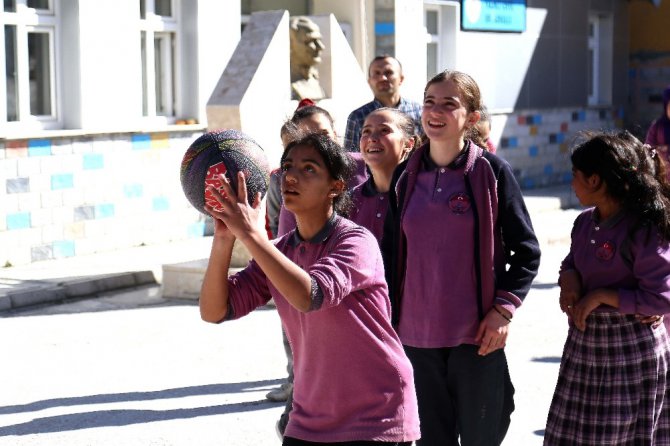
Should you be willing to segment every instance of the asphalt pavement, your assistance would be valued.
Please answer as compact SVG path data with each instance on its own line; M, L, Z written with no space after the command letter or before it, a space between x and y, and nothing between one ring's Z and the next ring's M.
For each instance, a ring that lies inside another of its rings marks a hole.
M207 257L211 240L206 237L162 246L150 246L76 259L65 259L0 270L0 317L0 345L4 360L0 366L0 445L81 445L279 445L273 426L284 405L267 401L264 395L282 382L286 374L279 319L273 307L262 308L241 320L218 325L201 322L195 300L162 297L160 282L162 265ZM567 323L557 304L558 290L555 284L559 262L566 253L570 226L578 210L560 210L560 205L574 204L565 188L527 192L526 198L543 251L540 273L522 307L516 312L506 350L516 391L516 410L504 445L540 445L548 408L556 379ZM31 299L31 291L43 297Z

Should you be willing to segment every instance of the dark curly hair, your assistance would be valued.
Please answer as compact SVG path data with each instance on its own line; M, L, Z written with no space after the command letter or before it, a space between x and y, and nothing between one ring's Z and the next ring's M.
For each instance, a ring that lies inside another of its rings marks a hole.
M324 135L311 133L288 144L283 153L281 159L282 166L289 152L296 146L307 146L311 147L319 153L322 158L331 178L342 181L346 187L352 174L353 174L355 165L353 160L345 150L336 142ZM344 191L333 199L333 207L336 212L341 215L347 216L352 205L350 194Z
M572 150L571 159L573 167L588 176L597 174L606 185L608 194L620 203L625 212L636 217L637 221L631 229L631 233L641 227L657 227L664 240L670 240L670 186L666 178L666 164L650 145L644 144L626 130L616 132L583 132L578 135L579 142Z

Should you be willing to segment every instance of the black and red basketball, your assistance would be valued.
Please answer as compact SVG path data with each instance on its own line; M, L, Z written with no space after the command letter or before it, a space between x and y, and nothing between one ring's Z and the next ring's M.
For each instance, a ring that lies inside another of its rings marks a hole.
M181 163L180 178L183 190L188 201L200 212L206 213L204 209L206 203L217 210L218 203L211 194L204 188L211 183L216 189L220 188L219 174L225 174L235 191L237 191L237 175L240 171L244 172L248 194L248 199L251 204L256 194L260 192L262 198L267 191L269 181L270 169L266 154L259 144L250 137L237 130L219 130L208 132L196 139L187 150Z

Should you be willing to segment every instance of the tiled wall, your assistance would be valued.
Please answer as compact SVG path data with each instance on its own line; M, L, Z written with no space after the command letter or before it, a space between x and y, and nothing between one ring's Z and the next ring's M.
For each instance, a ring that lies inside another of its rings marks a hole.
M497 153L510 163L522 188L527 189L567 183L571 181L571 164L569 158L570 148L576 134L583 130L609 130L623 127L623 109L576 109L526 110L508 115L497 148Z
M135 246L203 236L205 224L200 214L191 207L184 197L179 180L179 169L182 156L187 148L202 132L178 131L167 133L135 134L115 134L37 139L0 141L0 266L23 264L41 260L66 257Z
M179 168L183 153L202 132L181 131L166 133L136 134L119 134L41 139L0 141L0 266L23 264L41 260L74 256L126 247L204 236L205 222L201 214L193 209L184 197L179 179ZM621 110L558 109L554 110L529 110L507 115L498 146L498 154L509 161L524 189L567 183L571 177L569 154L570 141L578 130L621 127Z

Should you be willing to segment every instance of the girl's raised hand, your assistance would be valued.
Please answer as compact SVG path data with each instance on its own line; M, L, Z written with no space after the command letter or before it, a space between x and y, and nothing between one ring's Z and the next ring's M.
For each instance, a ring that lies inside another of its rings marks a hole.
M227 240L234 241L235 237L231 231L227 227L225 223L223 222L221 213L205 203L205 211L213 218L214 224L214 232L213 236L215 240ZM206 187L219 204L219 209L222 205L224 200L222 193L222 187L220 190L210 185ZM221 184L224 181L219 180Z
M254 232L258 230L258 222L261 198L259 192L254 199L253 206L248 205L245 177L243 172L238 172L238 188L237 192L233 191L232 186L225 175L220 175L219 179L221 183L221 191L217 191L213 186L207 186L222 208L219 212L207 206L206 209L215 219L215 229L214 236L225 238L237 238L243 241Z

